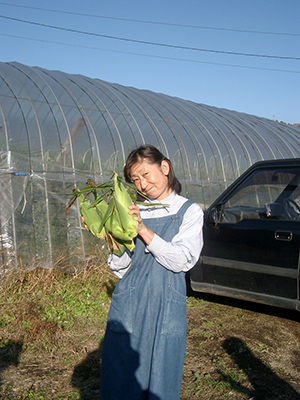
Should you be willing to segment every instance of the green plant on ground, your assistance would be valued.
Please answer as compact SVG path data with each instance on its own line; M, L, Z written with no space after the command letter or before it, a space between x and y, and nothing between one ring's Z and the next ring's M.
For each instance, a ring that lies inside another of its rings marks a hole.
M76 272L76 268L44 270L40 268L30 271L25 269L19 270L0 281L0 400L99 400L99 384L101 348L111 296L117 281L105 263L98 265L91 263ZM268 397L268 391L278 386L283 393L287 393L285 398L296 398L293 386L300 392L299 361L300 336L297 322L235 306L229 306L221 302L209 301L207 296L188 296L187 301L187 318L188 322L187 345L180 400L206 400L218 399L245 400L254 396L271 399L284 397ZM264 374L268 375L268 384L264 383ZM237 346L226 348L224 342ZM284 337L288 325L288 340ZM258 383L255 388L255 379Z

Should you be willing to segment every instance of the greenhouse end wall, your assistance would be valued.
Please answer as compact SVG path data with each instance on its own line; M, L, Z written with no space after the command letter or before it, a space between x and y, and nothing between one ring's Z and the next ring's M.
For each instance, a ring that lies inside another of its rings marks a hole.
M130 151L142 144L153 144L172 161L175 172L183 186L182 194L201 205L205 209L234 180L254 162L268 159L300 157L300 129L246 114L195 103L166 95L110 83L101 80L14 63L0 63L0 183L2 191L0 206L1 257L4 269L28 260L33 264L51 268L63 261L70 264L83 263L106 247L104 242L93 237L82 228L77 205L72 208L67 216L65 212L73 188L85 186L87 178L92 178L99 184L109 179L114 171L121 175L126 158Z

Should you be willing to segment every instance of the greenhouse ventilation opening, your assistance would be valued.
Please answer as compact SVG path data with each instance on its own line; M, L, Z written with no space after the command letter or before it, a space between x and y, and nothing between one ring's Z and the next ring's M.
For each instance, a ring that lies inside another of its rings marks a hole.
M59 71L52 71L11 62L0 64L0 182L1 188L0 211L1 255L2 269L7 269L27 260L47 268L55 266L62 259L71 264L82 263L95 255L95 249L106 245L82 229L78 211L74 206L66 217L65 212L69 197L65 195L75 188L85 186L87 178L91 177L99 184L109 179L114 171L121 175L126 157L130 151L142 144L153 144L173 162L175 172L183 186L183 195L200 204L205 210L224 189L253 163L260 160L300 157L300 128L242 113L218 108L148 91L106 82L80 75L72 75Z

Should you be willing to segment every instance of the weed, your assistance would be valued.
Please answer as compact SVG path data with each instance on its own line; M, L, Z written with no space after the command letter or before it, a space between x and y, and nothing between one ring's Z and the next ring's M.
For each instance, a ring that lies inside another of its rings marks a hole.
M1 278L0 295L0 400L77 400L85 398L92 400L99 398L99 375L102 343L111 296L117 281L106 265L89 265L78 273L57 269L45 270L40 268L30 271L24 268L14 272L9 277ZM247 322L248 311L194 297L187 297L188 328L187 343L181 400L216 399L226 399L237 400L248 399L252 393L249 381L250 376L261 377L254 368L265 372L274 360L280 360L280 372L287 381L292 379L294 370L298 368L297 361L293 370L292 356L298 361L296 352L299 345L298 326L289 346L280 333L280 318L274 317L274 332L278 332L278 341L273 344L270 338L268 343L258 340L251 321ZM269 333L270 324L263 330L264 318L257 322L260 327L261 338L265 333ZM239 366L248 353L248 363ZM256 356L262 363L253 364ZM282 358L282 345L283 343L285 358ZM254 349L255 356L250 353L250 347ZM276 385L276 373L272 377ZM260 385L256 392L259 398ZM286 357L289 350L291 357ZM259 314L255 314L255 318L259 318Z
M227 382L219 379L217 379L209 373L194 373L194 377L195 379L194 383L197 396L203 395L209 391L214 391L215 395L215 396L219 396L226 392L228 392L231 387Z
M256 341L255 343L255 347L258 353L258 354L263 353L269 353L273 351L271 350L273 350L271 346L270 346L265 343L259 342L261 341Z
M192 307L199 306L201 303L201 305L205 305L209 303L208 302L202 299L201 299L194 297L188 296L187 299L187 305L188 307Z

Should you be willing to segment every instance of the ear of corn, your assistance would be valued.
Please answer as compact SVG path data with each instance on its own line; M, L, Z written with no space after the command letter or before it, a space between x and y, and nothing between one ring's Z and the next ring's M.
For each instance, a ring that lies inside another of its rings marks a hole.
M101 230L101 220L98 212L96 208L91 206L91 202L85 198L84 194L80 194L78 199L79 201L80 214L84 217L84 222L87 226L91 233L99 238L104 239L105 237L105 230L103 227Z
M88 179L87 183L87 187L80 189L75 189L66 209L67 215L72 204L78 198L80 213L84 218L84 222L91 233L101 239L106 240L112 253L120 255L124 252L126 248L130 251L133 251L135 246L135 240L138 230L138 222L134 218L135 215L129 214L129 206L136 202L137 189L123 181L115 172L110 181L97 186L93 179ZM94 202L90 202L87 198L90 193L94 193ZM165 206L157 203L148 205L156 206Z
M112 235L114 240L119 241L124 244L125 247L130 251L134 250L135 244L133 238L129 237L127 232L123 230L118 213L116 212L109 217L105 226L108 232Z
M100 230L101 229L104 227L110 234L108 227L109 229L109 221L110 217L113 213L114 207L113 199L111 199L109 203L108 202L107 207L104 215L101 216Z
M138 221L134 220L135 214L128 214L129 210L129 206L133 204L130 196L128 192L121 181L116 173L114 175L114 190L115 210L119 217L120 224L123 230L128 236L128 237L132 239L137 236L138 225Z
M90 205L93 207L95 207L101 218L105 218L104 217L107 212L108 206L105 200L103 198L102 200L95 205L96 206Z

